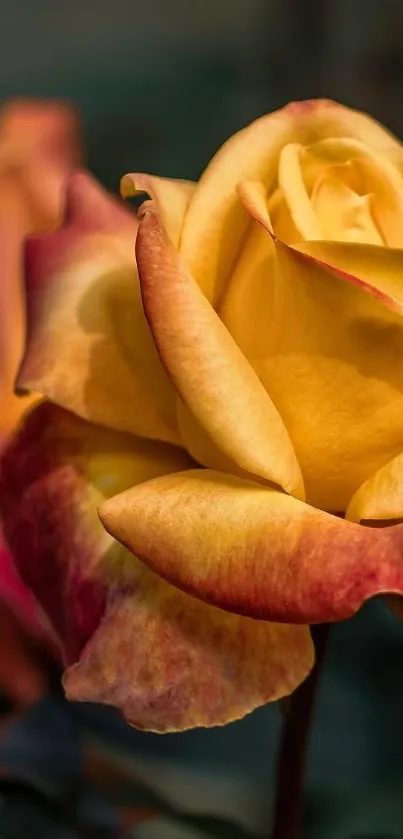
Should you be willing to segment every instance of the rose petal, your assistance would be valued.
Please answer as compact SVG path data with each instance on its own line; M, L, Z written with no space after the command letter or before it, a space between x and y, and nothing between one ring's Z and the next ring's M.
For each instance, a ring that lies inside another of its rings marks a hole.
M174 443L178 442L175 393L161 365L143 313L134 252L137 218L86 175L78 172L69 182L68 215L64 227L51 235L31 240L27 246L28 345L18 379L20 387L34 389L84 418L112 428Z
M30 589L25 586L20 577L15 566L14 559L0 532L0 601L7 604L29 634L44 641L54 650L56 646L56 642L47 619Z
M403 335L402 304L352 273L348 274L272 239L261 192L243 185L242 191L250 212L266 229L254 231L239 262L220 311L222 319L259 376L280 413L293 443L304 478L308 501L315 506L335 512L344 511L354 493L363 481L403 450Z
M29 416L4 455L0 480L0 496L8 539L13 548L25 580L40 599L58 635L67 664L77 662L64 676L68 698L112 703L121 709L129 721L140 727L161 731L220 724L243 715L257 706L291 692L307 674L312 664L313 650L307 627L278 626L231 616L180 593L162 581L107 535L97 518L96 505L104 497L136 482L169 471L189 467L189 458L176 447L142 441L93 426L50 404L43 404Z
M104 611L108 583L107 568L103 577L102 557L109 549L111 541L97 519L96 507L104 498L139 481L181 468L188 468L192 462L180 448L145 440L92 425L49 403L43 403L30 414L5 449L0 464L0 505L4 522L4 532L22 579L39 601L63 647L66 661L75 661L85 643L96 629Z
M347 522L310 506L276 490L234 477L209 470L194 470L155 479L115 496L101 506L100 517L107 530L166 580L190 594L228 611L260 619L298 623L330 622L350 617L367 598L386 592L403 594L403 525L375 530Z
M303 155L304 182L313 189L316 181L335 171L343 172L345 179L354 181L354 190L362 197L370 194L373 202L371 207L375 222L388 246L397 248L401 245L403 233L403 180L399 171L390 159L384 148L379 153L368 145L358 140L326 138L311 146ZM326 234L322 237L309 236L305 238L332 238Z
M303 179L301 167L300 156L302 149L301 144L291 143L285 146L280 153L278 168L278 182L290 213L292 221L299 234L298 238L309 239L322 239L322 232L320 222L315 209L312 204Z
M281 486L291 493L303 496L303 485L297 460L282 420L249 364L236 346L230 335L184 266L166 235L158 215L152 203L148 201L138 232L136 250L145 312L162 361L186 405L217 448L244 470ZM187 435L184 440L192 455L198 459L202 453L197 446L197 441Z
M192 275L214 305L218 303L243 246L243 237L249 224L249 219L237 201L236 184L242 180L257 179L264 183L268 194L274 188L277 175L278 158L282 148L288 143L297 142L311 144L323 138L350 137L363 141L373 148L393 152L400 148L400 144L394 137L371 118L358 112L326 100L312 100L304 102L296 102L280 110L259 119L227 141L210 163L198 184L187 213L181 240L181 252Z
M337 241L370 244L380 246L385 245L380 231L373 218L373 195L359 195L352 190L338 177L329 174L323 176L316 184L312 196L312 204L320 224L324 239Z
M2 694L13 701L19 708L28 707L46 695L49 691L49 661L27 633L23 625L6 603L0 599L0 686Z
M16 422L18 417L33 399L17 400L13 392L14 380L21 357L24 337L24 309L21 278L21 254L23 238L28 234L55 226L61 215L63 185L68 173L78 162L80 151L76 116L68 106L53 102L19 100L4 105L0 112L0 311L3 315L0 324L0 432L4 433Z
M396 520L403 517L403 454L399 454L376 472L360 486L351 500L346 513L346 518L356 522L373 520L378 521Z
M391 300L384 299L385 304L396 311L403 312L403 250L375 246L368 244L340 242L322 242L302 242L295 245L295 249L302 252L328 267L343 272L347 275L352 275L374 289L379 291Z
M30 215L29 233L55 226L61 215L63 202L62 189L66 174L79 166L82 154L77 114L69 105L57 101L33 100L11 100L0 111L0 205L2 201L1 179L11 175L24 194L25 211Z
M167 179L140 173L129 173L122 178L121 185L121 193L124 198L132 197L146 193L151 197L157 207L165 229L174 246L178 248L184 219L192 195L196 187L195 183L184 180Z
M262 704L279 699L292 692L307 675L313 663L313 650L308 628L256 621L228 614L184 594L161 580L133 558L125 563L129 568L125 587L118 589L109 606L99 630L87 645L79 662L67 671L63 681L69 700L100 701L122 708L127 720L137 727L160 732L177 731L200 726L208 727L225 724L243 716Z

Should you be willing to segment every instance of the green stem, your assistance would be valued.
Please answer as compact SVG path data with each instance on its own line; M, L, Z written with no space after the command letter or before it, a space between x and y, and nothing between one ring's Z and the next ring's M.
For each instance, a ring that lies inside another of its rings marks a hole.
M316 653L315 665L309 676L288 699L283 723L277 773L277 784L272 839L301 839L302 831L302 823L304 780L310 731L318 685L327 643L329 628L328 623L311 627Z

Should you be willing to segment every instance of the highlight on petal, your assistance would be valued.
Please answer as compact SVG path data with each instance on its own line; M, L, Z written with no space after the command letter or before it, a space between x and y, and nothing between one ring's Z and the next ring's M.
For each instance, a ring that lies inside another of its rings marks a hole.
M308 628L269 624L232 616L181 593L158 578L103 530L95 509L102 499L135 483L178 469L188 469L192 461L176 447L144 441L94 426L53 405L45 403L32 412L8 446L0 466L0 498L6 534L24 580L40 602L58 638L67 666L64 682L68 699L103 702L119 707L129 722L141 728L164 731L223 724L294 690L312 667L313 651ZM177 508L178 526L182 514Z
M280 110L260 118L228 140L211 161L199 182L187 212L181 242L181 253L194 278L210 300L217 306L243 246L243 237L249 225L249 219L237 200L236 184L244 180L260 180L265 186L269 195L275 185L279 155L282 148L289 143L311 144L325 138L350 137L367 143L370 147L392 153L400 148L400 143L383 127L366 115L326 100L312 100L304 102L295 102Z
M360 486L351 500L346 513L346 518L354 522L367 521L385 521L403 518L403 454L399 454L374 474Z
M403 308L400 302L385 291L375 288L363 272L362 278L302 252L273 239L259 190L249 191L246 204L252 215L261 225L250 235L219 311L221 318L258 375L282 417L291 439L303 474L307 499L314 506L334 512L345 511L352 496L362 483L403 449L403 429L401 419L403 407ZM243 195L250 189L244 184Z
M189 273L167 237L157 213L151 203L145 206L137 237L136 250L144 308L161 359L185 404L218 449L245 471L281 486L287 491L302 497L304 492L300 469L283 421L248 362ZM184 440L194 458L199 459L199 452L192 446L192 440Z
M300 152L302 147L296 143L290 143L285 146L280 153L278 169L278 183L290 212L291 218L293 223L303 239L321 239L321 227L307 191L303 180L300 161Z
M141 173L129 173L122 178L121 185L121 191L122 197L127 198L147 193L152 199L162 220L165 229L173 245L178 248L185 215L192 195L196 187L195 183L188 181L163 178Z
M283 493L239 478L208 470L192 470L150 481L112 498L100 507L100 517L107 530L164 579L191 595L230 612L263 620L298 623L330 622L351 617L367 598L384 592L403 594L403 525L377 529L362 527L313 508Z
M29 240L26 251L28 322L27 350L18 377L19 388L36 390L51 400L84 418L121 431L128 431L147 437L178 443L175 393L160 363L143 311L135 260L134 245L138 222L135 216L105 191L86 173L77 173L70 179L65 226L50 235Z

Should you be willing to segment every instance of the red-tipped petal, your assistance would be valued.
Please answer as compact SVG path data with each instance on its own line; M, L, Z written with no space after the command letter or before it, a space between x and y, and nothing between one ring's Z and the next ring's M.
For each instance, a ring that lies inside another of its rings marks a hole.
M257 484L208 470L196 470L160 478L126 491L104 503L99 512L108 531L170 583L207 602L235 613L266 620L302 623L330 622L351 617L366 599L381 593L403 593L403 526L377 529L366 528L315 509L297 499Z
M0 503L4 512L4 526L24 580L38 598L60 640L66 663L73 665L65 675L65 688L70 699L105 702L119 707L129 721L139 727L162 731L223 724L248 712L259 705L278 698L294 690L312 666L313 650L307 627L278 626L234 617L186 596L159 579L104 531L95 508L106 497L147 478L189 468L189 458L176 447L143 441L93 426L50 404L41 405L28 417L6 450L0 472ZM182 510L177 510L178 526Z

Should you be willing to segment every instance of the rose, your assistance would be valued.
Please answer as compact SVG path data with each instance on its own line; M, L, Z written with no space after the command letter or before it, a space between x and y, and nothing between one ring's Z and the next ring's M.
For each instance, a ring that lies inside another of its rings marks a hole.
M65 651L65 689L69 698L116 704L136 726L163 731L228 722L258 705L290 693L309 672L313 656L308 624L348 618L370 596L386 592L403 594L402 527L368 528L359 522L402 517L402 398L403 332L401 282L403 251L398 249L401 144L369 118L330 102L298 103L255 122L220 149L197 185L142 175L124 177L123 193L148 192L138 220L83 173L70 179L66 225L52 235L30 241L27 247L28 340L18 384L41 393L46 401L31 413L3 456L0 484L6 534L26 581L39 598ZM102 521L114 540L95 518L98 504ZM135 239L138 276L133 259Z
M53 228L60 220L63 182L68 172L77 166L78 152L76 120L69 108L58 103L18 100L7 104L0 110L0 408L0 446L23 411L37 400L37 396L18 400L13 393L13 381L22 355L24 326L21 271L23 242L25 235ZM32 640L43 642L54 651L55 643L49 625L31 592L23 585L16 572L11 555L0 533L0 688L19 704L30 703L47 689L47 671Z

